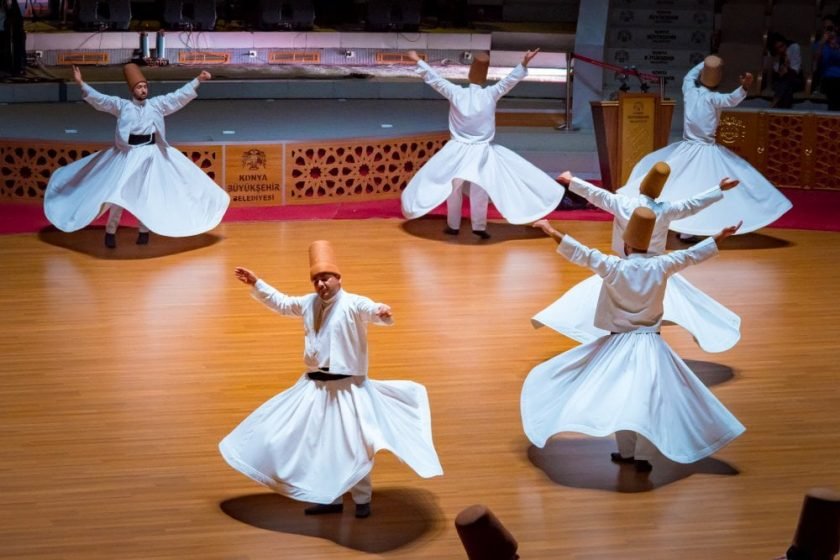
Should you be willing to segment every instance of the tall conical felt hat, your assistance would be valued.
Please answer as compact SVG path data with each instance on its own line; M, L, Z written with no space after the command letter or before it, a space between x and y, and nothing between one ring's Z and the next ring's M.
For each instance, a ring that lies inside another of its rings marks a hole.
M657 162L648 172L640 184L640 192L650 198L655 199L659 197L670 174L670 166L664 162Z
M460 512L455 520L456 529L466 552L469 560L512 560L518 558L517 552L518 542L485 505L473 505Z
M475 84L483 86L486 83L490 59L486 53L474 53L468 76L469 82Z
M133 90L137 84L149 81L144 76L138 65L133 63L124 64L124 75L130 90Z
M840 551L840 493L826 488L816 488L810 490L806 493L800 515L798 524L791 549L797 554L788 558L800 557L812 560L832 560Z
M332 246L329 241L323 240L313 241L309 248L310 274L311 278L319 274L327 272L332 273L338 276L342 275L337 265L337 261Z
M708 88L714 88L721 83L723 71L723 60L719 57L715 55L709 55L704 60L704 66L701 72L699 80L701 84Z
M623 239L626 244L635 249L643 251L647 251L653 231L656 220L656 215L652 210L646 207L637 207L634 211L628 223L623 235Z

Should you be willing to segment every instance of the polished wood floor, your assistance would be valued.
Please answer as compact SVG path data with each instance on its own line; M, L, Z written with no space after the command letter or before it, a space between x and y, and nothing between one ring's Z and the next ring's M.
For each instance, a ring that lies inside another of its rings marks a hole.
M212 234L184 240L153 237L150 247L135 247L132 230L121 229L118 250L108 253L101 245L102 230L0 237L0 428L0 558L87 559L169 558L242 559L465 558L452 523L459 510L474 503L488 504L519 541L521 558L626 559L768 559L783 553L792 537L804 491L813 486L840 488L840 274L840 234L773 229L732 239L719 257L686 272L687 278L742 316L743 339L731 352L704 355L678 327L667 327L664 336L748 429L744 435L712 458L685 467L658 460L649 479L608 461L613 442L567 434L541 450L532 447L521 432L519 392L529 368L573 346L573 342L547 329L533 330L528 318L588 274L557 257L552 242L523 227L491 223L492 240L480 243L465 228L459 238L443 238L441 220L426 219L404 224L394 220L225 224ZM250 267L282 291L307 293L307 245L320 237L334 241L348 289L392 305L396 321L394 328L371 328L371 377L416 380L430 393L435 441L446 475L422 480L387 452L379 455L374 473L374 515L365 521L351 515L304 518L302 504L274 495L228 467L217 452L217 442L256 406L293 383L302 371L302 330L296 320L279 317L254 302L232 274L235 265ZM608 247L608 223L561 222L557 225L594 246Z

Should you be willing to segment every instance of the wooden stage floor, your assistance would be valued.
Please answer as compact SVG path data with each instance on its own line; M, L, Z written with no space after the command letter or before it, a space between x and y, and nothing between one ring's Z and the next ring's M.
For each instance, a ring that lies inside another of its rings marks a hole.
M0 237L3 271L0 277L0 420L3 432L0 460L0 557L52 559L246 559L465 558L452 522L459 511L472 503L487 503L518 539L523 559L769 559L784 553L792 537L804 492L814 486L840 487L840 394L838 383L840 234L772 229L730 240L719 258L688 270L685 277L742 316L742 340L731 352L704 355L678 327L667 327L663 335L747 428L744 435L712 458L684 466L657 460L649 479L609 462L613 441L566 434L539 451L522 434L518 401L523 380L533 366L573 346L573 342L545 328L534 332L528 318L589 273L560 259L552 242L521 226L491 224L492 241L481 243L464 229L459 239L444 238L441 219L404 223L396 220L229 223L206 235L183 240L154 237L146 249L133 245L134 230L120 230L120 247L110 255L101 246L102 230ZM387 452L379 454L374 472L373 517L357 521L351 514L311 519L302 515L303 505L273 494L228 467L217 452L218 441L260 403L293 384L302 371L302 328L296 320L277 316L253 301L231 274L235 265L247 265L279 289L295 294L308 292L307 245L318 237L334 240L348 290L391 304L397 321L393 328L371 328L371 378L415 380L427 386L432 408L434 437L446 475L422 480ZM556 224L586 243L608 248L609 223L569 222Z

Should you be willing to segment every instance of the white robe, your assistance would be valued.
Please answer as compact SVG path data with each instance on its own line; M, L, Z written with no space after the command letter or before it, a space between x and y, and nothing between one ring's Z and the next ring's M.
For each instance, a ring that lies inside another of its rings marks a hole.
M461 181L467 181L484 189L506 221L516 224L530 223L555 210L563 197L564 189L553 179L525 159L508 149L493 143L495 132L495 111L498 100L513 88L527 73L527 69L520 64L507 76L494 85L486 88L472 83L466 87L460 87L439 76L427 63L419 61L417 72L423 76L424 81L450 101L449 123L451 140L415 174L401 195L403 214L410 220L426 214L445 201Z
M690 249L657 256L634 254L624 259L587 248L566 235L557 251L575 264L588 267L605 280L598 305L598 326L613 333L572 349L535 367L525 379L521 396L521 415L525 433L534 446L543 447L554 434L570 431L595 436L604 436L623 430L633 431L644 436L664 455L673 461L690 463L712 454L743 433L744 427L716 398L659 336L667 277L688 266L718 254L714 240L709 239Z
M164 117L186 106L196 96L197 78L171 94L153 97L141 102L101 94L87 84L82 85L83 99L96 109L117 116L117 123L114 147L92 154L54 171L46 188L44 208L47 218L59 229L69 232L84 228L112 204L127 209L152 231L161 235L179 237L197 235L218 226L231 200L227 193L210 179L202 170L166 141ZM129 146L129 134L156 134L156 144Z
M431 420L427 393L422 385L408 381L376 381L367 378L367 323L390 324L376 316L377 305L368 298L340 291L317 332L315 328L315 314L320 303L315 294L301 297L286 296L260 280L251 292L257 300L280 314L303 318L305 334L304 359L308 372L328 368L330 374L351 375L345 379L329 381L313 381L304 373L292 387L268 400L241 422L219 445L221 454L230 466L259 483L296 500L328 504L350 490L372 470L375 453L383 449L391 451L424 478L442 475L442 469L432 441Z
M641 181L656 162L663 161L670 165L671 173L659 199L665 201L683 200L698 194L698 186L715 184L725 177L741 180L738 187L725 192L722 201L694 215L675 220L670 228L681 233L700 235L714 235L724 228L744 220L738 234L751 232L771 224L792 207L790 201L750 164L728 149L716 143L715 134L722 109L737 106L747 95L741 86L730 94L717 93L695 84L703 67L701 62L685 76L683 84L684 110L684 139L647 155L635 165L626 185L617 192L632 198L638 196Z
M733 347L740 338L740 317L695 287L681 275L674 274L667 284L664 302L664 321L677 324L688 330L702 349L708 352L723 352ZM698 212L722 199L723 193L717 186L687 200L675 202L655 200L643 195L632 198L596 187L578 178L572 178L570 191L582 196L598 207L614 215L612 249L619 255L624 255L623 234L634 209L641 206L649 208L657 215L649 249L650 253L658 254L665 253L669 226L672 221ZM531 318L535 328L547 326L579 342L588 343L610 332L595 326L596 304L601 293L602 281L598 275L594 275L573 287L553 303Z

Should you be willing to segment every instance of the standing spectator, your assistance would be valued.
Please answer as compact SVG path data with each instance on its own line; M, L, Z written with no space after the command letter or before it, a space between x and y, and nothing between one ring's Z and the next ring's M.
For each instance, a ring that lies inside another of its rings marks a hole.
M840 43L837 36L836 19L828 17L823 20L829 24L824 25L822 37L816 45L815 50L817 73L820 78L820 89L827 97L829 111L840 111Z
M792 108L794 94L803 89L804 83L801 68L801 52L798 44L787 39L779 33L771 32L768 36L768 52L773 59L772 76L772 85L774 96L771 107L776 108Z

